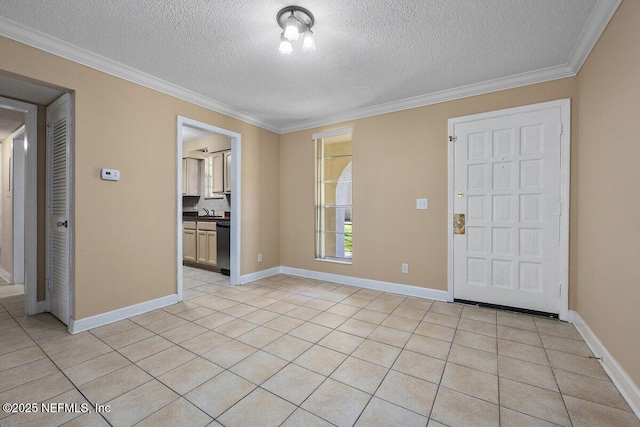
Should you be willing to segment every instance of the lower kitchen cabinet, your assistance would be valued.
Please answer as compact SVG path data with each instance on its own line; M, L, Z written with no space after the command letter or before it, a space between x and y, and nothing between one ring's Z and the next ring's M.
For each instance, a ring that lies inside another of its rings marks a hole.
M217 267L217 241L216 222L210 221L183 221L183 261L192 264Z
M217 247L216 222L210 222L198 221L195 230L196 252L195 261L188 260L183 254L183 260L186 261L196 262L198 264L205 266L217 266Z
M197 260L197 248L196 221L183 221L183 261L191 262L195 263Z

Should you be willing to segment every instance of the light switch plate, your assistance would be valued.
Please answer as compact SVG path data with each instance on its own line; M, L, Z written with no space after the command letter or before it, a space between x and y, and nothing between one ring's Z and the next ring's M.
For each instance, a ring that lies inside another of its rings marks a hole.
M429 200L426 198L420 198L416 199L416 209L420 210L424 210L428 209Z
M102 169L101 170L101 178L104 180L118 181L120 178L120 171L115 169L112 169L104 168Z

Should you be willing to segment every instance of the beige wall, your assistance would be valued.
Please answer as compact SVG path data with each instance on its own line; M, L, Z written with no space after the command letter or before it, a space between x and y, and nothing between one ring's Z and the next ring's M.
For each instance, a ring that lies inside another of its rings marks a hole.
M176 289L177 190L176 185L176 119L180 115L240 133L242 137L242 275L279 265L279 136L265 130L26 46L0 37L0 70L66 88L75 93L74 181L74 244L75 256L72 274L75 285L74 318L79 319L174 293ZM101 181L99 175L101 167L121 169L121 180L117 182ZM257 264L257 251L263 252L263 263Z
M576 98L578 81L574 78L560 80L358 120L289 134L281 136L280 180L281 192L281 264L285 266L443 290L447 289L447 192L447 122L449 118L565 98ZM353 265L340 265L314 260L314 144L310 137L315 133L344 126L354 126L353 141ZM429 198L429 210L415 210L415 198ZM401 263L409 263L409 274L401 274ZM572 139L572 150L576 150L575 135ZM571 294L576 290L572 279Z
M2 268L7 272L12 275L13 265L13 256L12 211L12 191L10 191L9 179L12 141L13 137L9 137L2 142L2 173L0 197L2 197L2 254L1 258Z
M640 32L637 27L640 20L640 2L624 0L578 75L579 98L578 107L578 132L579 136L577 210L577 278L578 286L576 310L636 383L640 385L640 308L640 222L635 218L640 209L640 200L637 196L640 185L640 144L636 141L640 131Z

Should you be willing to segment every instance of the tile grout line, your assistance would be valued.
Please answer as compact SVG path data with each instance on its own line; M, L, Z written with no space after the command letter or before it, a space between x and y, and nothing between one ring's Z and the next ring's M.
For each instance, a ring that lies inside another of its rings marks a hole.
M59 368L57 364L53 361L47 352L45 352L41 345L31 337L31 336L24 328L20 323L16 321L21 329L24 331L45 356L56 368L72 386L86 401L90 403L90 401L85 395L67 375L63 370ZM107 424L111 425L102 414L103 413L98 412L98 414ZM24 384L19 385L21 386L39 380L45 377L41 377L39 378ZM52 397L50 398L54 398L68 392L73 390L69 390ZM72 419L68 421L70 421L78 418L85 414L80 414ZM13 318L15 322L15 316L10 314ZM6 419L10 418L12 416L6 417ZM49 341L54 341L54 339Z

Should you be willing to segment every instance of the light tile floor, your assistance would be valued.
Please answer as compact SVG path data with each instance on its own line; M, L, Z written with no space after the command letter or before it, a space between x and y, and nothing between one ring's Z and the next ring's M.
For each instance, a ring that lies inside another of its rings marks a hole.
M24 317L22 287L0 285L0 403L44 402L110 405L110 412L84 414L77 412L0 414L0 425L151 426L278 426L554 426L640 426L639 422L572 325L544 318L402 296L319 281L280 275L232 288L225 276L185 267L185 302L71 336L63 325L48 314Z

